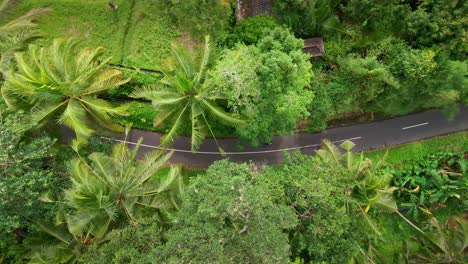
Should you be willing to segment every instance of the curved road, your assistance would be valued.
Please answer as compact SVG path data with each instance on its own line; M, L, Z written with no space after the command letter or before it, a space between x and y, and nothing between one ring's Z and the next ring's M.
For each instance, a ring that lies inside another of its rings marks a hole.
M468 130L468 106L462 106L459 113L454 119L449 121L445 115L439 110L431 110L424 112L367 123L332 128L320 133L311 134L307 133L300 133L288 136L275 136L272 144L255 148L247 148L240 151L237 147L238 139L217 139L220 145L226 153L226 157L232 161L241 162L250 160L257 163L276 164L283 162L284 152L298 150L305 154L314 154L319 147L322 139L327 139L336 143L342 142L349 139L356 143L356 150L368 150L406 143L441 135ZM190 138L180 137L176 141L173 147L175 151L171 159L171 163L181 163L195 167L207 167L215 161L224 158L220 155L213 139L207 139L197 153L190 153ZM140 151L140 155L158 148L161 134L137 129L132 129L127 138L127 144L134 145L141 136L143 141ZM122 141L123 136L118 136L115 141Z

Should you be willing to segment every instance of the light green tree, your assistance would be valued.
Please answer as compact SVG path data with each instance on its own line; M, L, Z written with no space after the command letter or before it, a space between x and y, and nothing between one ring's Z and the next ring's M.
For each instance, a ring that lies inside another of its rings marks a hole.
M17 69L9 71L4 73L5 79L2 95L8 107L14 110L23 109L29 112L30 122L40 127L46 124L57 123L71 128L76 133L76 138L73 142L74 147L78 148L87 142L88 138L95 133L95 127L119 131L120 127L112 123L111 115L125 115L124 109L111 106L107 101L97 98L97 96L113 87L119 86L127 81L123 79L120 71L108 68L107 63L110 59L98 60L105 50L101 48L89 48L79 49L77 40L55 40L51 46L46 47L30 46L27 52L15 55Z
M188 50L176 45L172 45L171 54L172 52L171 62L165 67L158 68L165 75L159 83L141 88L136 90L131 96L135 98L140 98L151 100L154 107L158 115L153 123L156 127L166 120L172 120L172 125L169 131L161 140L161 145L166 146L172 144L181 129L181 125L185 122L191 123L191 147L192 151L196 151L200 146L208 133L214 136L210 123L210 117L228 125L239 125L243 121L226 112L217 104L216 100L222 99L226 99L224 96L211 93L212 87L204 84L206 72L209 63L211 47L208 35L203 48L199 54L191 54Z

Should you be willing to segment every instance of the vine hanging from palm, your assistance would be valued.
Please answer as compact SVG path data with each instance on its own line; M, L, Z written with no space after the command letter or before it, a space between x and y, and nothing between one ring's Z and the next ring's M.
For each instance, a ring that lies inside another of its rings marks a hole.
M200 146L208 133L212 135L221 153L224 152L218 144L210 125L210 117L215 118L222 123L233 126L244 122L240 119L228 113L218 105L216 100L225 99L222 95L213 95L211 90L208 86L204 85L204 81L210 57L210 39L208 35L205 38L204 48L199 51L199 54L194 54L187 50L177 45L173 44L171 48L171 60L166 67L160 67L159 70L163 73L164 77L159 83L138 89L131 96L135 98L140 98L151 100L154 107L159 116L154 120L154 126L158 126L167 119L173 122L169 131L161 140L161 145L166 146L171 145L180 131L184 122L189 122L191 125L191 150L196 151Z
M34 9L19 17L12 20L8 20L11 16L11 11L15 9L13 7L20 1L14 0L0 0L0 87L3 80L1 73L6 71L10 68L12 60L13 62L14 53L23 50L27 45L35 40L40 36L38 32L35 28L37 25L33 22L37 19L46 15L52 11L48 8L42 8Z
M76 138L73 142L73 147L78 148L87 142L88 138L94 134L96 128L103 128L113 130L120 130L120 127L114 124L111 119L111 115L125 115L124 109L111 106L107 101L97 98L97 95L126 82L123 78L121 72L115 69L108 69L107 62L111 59L98 60L104 51L101 47L95 49L91 48L79 49L77 40L55 40L51 46L43 48L30 44L29 51L15 55L17 70L5 72L5 82L2 92L3 97L9 108L14 109L23 109L29 112L30 121L39 127L54 122L71 128L76 133Z

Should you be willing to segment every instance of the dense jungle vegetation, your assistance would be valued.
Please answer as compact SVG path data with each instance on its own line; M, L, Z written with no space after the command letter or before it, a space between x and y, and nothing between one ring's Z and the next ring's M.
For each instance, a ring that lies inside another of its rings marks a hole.
M467 263L468 132L464 131L451 135L365 153L354 152L355 143L348 141L336 145L325 139L314 157L299 152L285 153L285 164L271 166L251 162L233 163L226 159L217 161L206 169L193 169L187 164L172 165L167 162L174 153L156 150L142 157L139 153L141 141L133 147L101 137L112 133L129 133L131 127L163 133L159 147L172 147L178 135L190 137L189 149L196 154L206 138L238 137L241 141L239 148L267 144L277 135L322 131L331 126L370 121L432 109L442 109L448 118L453 118L461 105L468 104L466 27L468 4L465 0L271 0L271 13L240 19L237 15L238 2L233 0L0 0L0 263ZM314 57L303 51L305 38L323 37L325 53ZM62 127L71 130L75 137L65 140Z

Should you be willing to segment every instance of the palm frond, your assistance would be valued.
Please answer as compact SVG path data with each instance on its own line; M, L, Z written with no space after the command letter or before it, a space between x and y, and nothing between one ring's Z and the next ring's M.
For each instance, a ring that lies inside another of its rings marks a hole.
M202 100L203 105L208 109L208 113L215 117L221 122L230 125L240 125L244 123L244 121L235 117L232 115L226 112L214 103L207 100Z
M37 25L34 21L52 12L52 9L48 8L37 8L39 9L34 9L25 14L20 17L13 20L0 27L0 31L7 32L15 32L17 31L35 27Z
M200 60L200 63L196 79L196 82L200 83L205 74L206 69L209 62L210 55L211 51L211 47L210 38L208 34L206 37L205 35L205 42L204 46Z
M90 128L87 124L86 112L80 105L78 101L73 99L70 99L64 111L60 117L58 121L61 124L63 124L72 129L75 133L77 137L77 143L81 144L87 142L87 140L94 132L94 130Z

